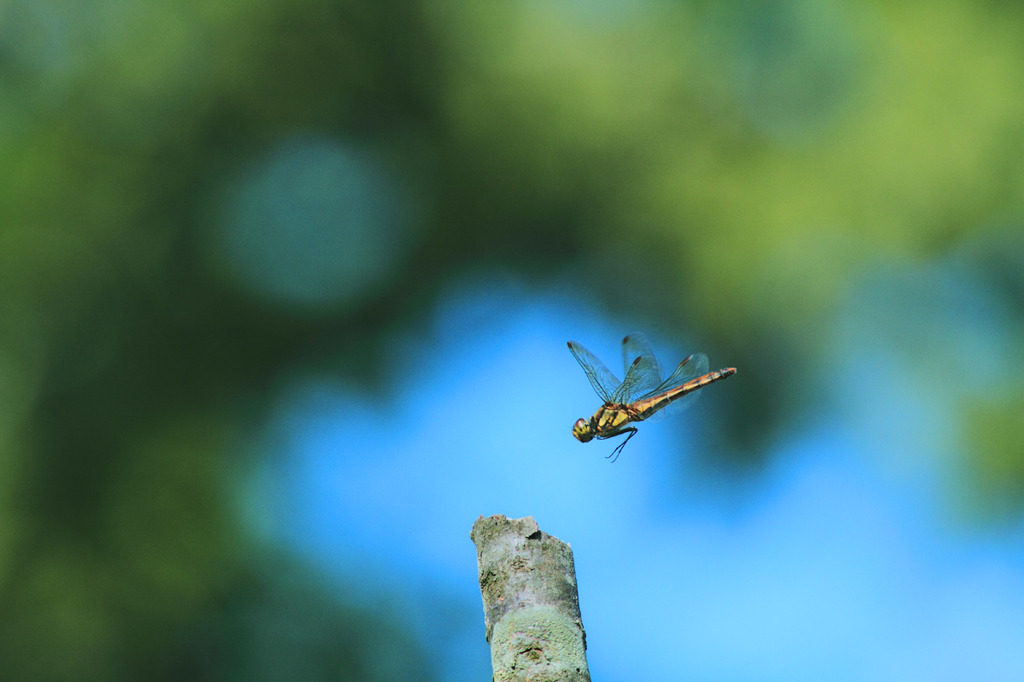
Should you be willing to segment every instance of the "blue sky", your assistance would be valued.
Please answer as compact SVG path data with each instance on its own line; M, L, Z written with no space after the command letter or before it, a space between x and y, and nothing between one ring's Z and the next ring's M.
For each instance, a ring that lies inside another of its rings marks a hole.
M950 521L944 483L956 433L945 404L902 373L898 350L876 349L869 365L843 345L878 342L877 333L856 312L879 307L851 305L836 321L836 350L827 408L812 412L772 447L768 466L755 482L729 494L694 469L681 487L678 476L705 440L716 401L707 398L671 420L644 425L614 465L604 459L615 442L577 443L569 432L574 419L591 414L600 403L564 343L575 338L614 367L621 335L636 328L627 321L602 321L593 308L560 294L528 292L507 280L470 282L445 298L426 333L394 342L392 367L402 386L389 401L372 402L340 380L318 376L297 377L280 393L276 413L264 436L274 455L252 478L246 506L254 532L303 556L348 591L360 585L359 599L399 614L418 629L426 642L445 643L445 682L485 679L490 675L470 527L478 515L534 516L545 531L570 543L574 550L591 672L599 680L903 680L1024 679L1024 536L1018 526L974 533ZM713 368L732 364L712 349L654 337L654 345L666 367L694 350L708 352ZM744 390L742 366L737 375L706 390ZM715 414L713 422L729 427L729 414Z

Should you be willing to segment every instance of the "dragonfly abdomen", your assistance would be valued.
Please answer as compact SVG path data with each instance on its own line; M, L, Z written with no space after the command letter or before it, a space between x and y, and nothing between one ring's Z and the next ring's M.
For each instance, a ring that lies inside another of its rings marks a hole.
M637 414L637 420L643 420L675 401L709 384L735 374L736 368L725 368L698 377L677 387L645 399L634 402L631 407Z

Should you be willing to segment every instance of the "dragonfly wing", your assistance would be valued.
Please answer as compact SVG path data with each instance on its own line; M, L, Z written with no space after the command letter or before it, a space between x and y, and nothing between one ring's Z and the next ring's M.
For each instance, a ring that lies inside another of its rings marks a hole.
M692 379L703 375L709 373L709 361L707 355L703 353L696 353L687 357L664 381L658 390L667 390L673 387L683 384Z
M573 341L568 341L568 347L581 366L598 396L605 402L611 402L613 397L621 383L600 360L581 345Z
M641 397L658 394L679 386L708 373L709 369L709 361L705 353L696 353L683 360L676 368L658 387ZM677 414L695 403L701 391L693 391L671 403L648 418L647 422L658 421L669 415Z
M622 354L623 358L624 374L628 374L637 357L647 356L653 359L655 358L653 350L648 338L643 334L638 332L627 335L622 342ZM659 366L657 371L658 379L657 384L661 383ZM658 362L654 359L655 366Z
M615 403L629 403L638 397L649 393L662 384L660 366L645 336L641 334L631 334L623 339L623 358L626 371L625 379L613 397Z

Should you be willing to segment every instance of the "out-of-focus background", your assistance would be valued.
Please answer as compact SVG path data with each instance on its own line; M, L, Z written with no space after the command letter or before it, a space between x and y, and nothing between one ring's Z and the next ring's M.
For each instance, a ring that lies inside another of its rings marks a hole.
M0 680L489 680L490 671L470 528L479 514L533 515L544 530L572 543L595 680L1024 680L1024 11L1016 3L948 0L849 3L791 0L470 3L326 0L184 2L3 0L0 12ZM648 332L665 367L698 350L739 374L706 389L693 409L642 429L614 465L605 460L615 442L576 443L569 427L600 404L564 343L577 339L619 373L619 339L634 329Z

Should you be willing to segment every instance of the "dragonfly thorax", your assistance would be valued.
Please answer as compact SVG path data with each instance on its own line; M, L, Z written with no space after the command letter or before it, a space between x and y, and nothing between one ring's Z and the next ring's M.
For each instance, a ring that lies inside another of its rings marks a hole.
M595 414L591 419L594 430L601 438L605 438L616 435L632 421L637 419L636 415L632 414L627 405L605 404Z
M573 436L578 440L583 443L589 442L595 435L594 430L590 422L583 418L579 418L574 424L572 430Z

